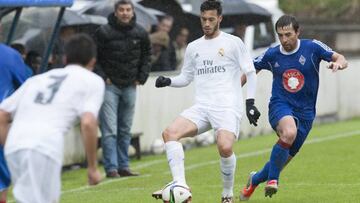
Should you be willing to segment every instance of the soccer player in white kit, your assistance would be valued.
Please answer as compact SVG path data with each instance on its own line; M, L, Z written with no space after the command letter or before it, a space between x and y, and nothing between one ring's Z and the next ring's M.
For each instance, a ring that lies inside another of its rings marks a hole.
M61 187L61 173L64 142L64 136L71 127L80 120L81 131L88 162L88 179L90 186L99 183L101 179L101 175L97 168L97 116L103 100L104 92L104 83L102 79L92 72L96 59L96 46L91 38L83 33L72 37L65 46L65 51L67 66L62 69L55 69L29 79L11 96L0 104L0 132L1 144L5 144L5 155L10 171L12 180L14 185L13 192L16 202L54 203L59 202Z
M204 36L196 40L189 44L186 50L183 68L180 75L172 78L167 78L160 75L156 81L156 87L163 87L167 86L176 87L184 87L194 81L196 94L195 97L195 104L191 107L183 112L175 120L171 125L166 128L163 134L168 161L172 175L174 181L186 185L184 166L184 153L182 145L177 141L181 138L194 136L213 128L216 134L218 150L221 157L220 164L222 175L223 187L221 203L234 203L233 194L234 177L236 165L236 158L232 149L233 145L239 134L240 123L242 116L243 102L240 77L244 72L248 81L247 91L246 112L250 123L256 126L260 113L254 105L254 100L256 88L256 75L252 60L241 39L232 35L223 32L218 29L222 18L221 14L222 10L221 3L214 0L208 0L201 4L201 22ZM161 198L160 191L153 193L153 197L157 198Z

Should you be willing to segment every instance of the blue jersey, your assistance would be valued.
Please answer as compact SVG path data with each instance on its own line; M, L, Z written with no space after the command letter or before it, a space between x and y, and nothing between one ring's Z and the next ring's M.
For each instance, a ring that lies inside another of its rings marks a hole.
M288 53L282 50L280 45L270 48L261 56L257 57L254 61L255 69L260 70L265 69L271 71L273 74L272 95L270 100L269 109L273 111L278 111L275 109L270 109L282 105L276 105L281 103L290 107L294 115L302 119L310 120L314 119L316 112L315 108L316 104L319 82L319 67L321 60L330 61L332 60L333 51L327 46L321 42L316 40L299 40L297 49L295 49L292 53Z
M5 45L0 44L0 102L10 95L10 94L14 92L16 88L20 86L27 78L31 76L31 71L28 66L26 66L20 54L15 50ZM3 146L0 146L0 191L1 191L9 187L10 183L10 175L7 167L6 162L4 157Z
M13 93L17 87L18 87L31 75L31 71L27 65L24 62L19 53L15 50L5 45L0 44L0 102Z

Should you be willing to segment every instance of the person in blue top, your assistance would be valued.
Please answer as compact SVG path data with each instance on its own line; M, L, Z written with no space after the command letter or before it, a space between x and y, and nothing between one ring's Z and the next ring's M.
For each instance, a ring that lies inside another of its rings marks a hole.
M299 24L294 16L284 15L274 24L281 44L277 46L269 48L265 53L254 60L254 64L257 71L266 70L271 71L273 75L272 94L269 105L269 121L279 138L277 142L273 147L269 160L260 171L250 173L248 182L244 189L240 192L240 199L244 201L248 200L258 185L263 182L266 182L265 191L265 195L270 197L277 192L280 172L290 160L294 157L301 147L312 127L312 124L316 114L316 102L319 84L319 65L322 60L329 62L328 68L334 72L347 68L347 62L344 56L334 51L322 42L315 40L299 39ZM246 81L243 76L242 82L244 85Z
M15 50L3 44L0 44L0 103L7 97L11 95L27 78L31 76L29 69L25 64L20 54ZM6 203L6 191L10 184L10 175L6 163L4 156L3 146L0 145L0 193L1 191L0 198L0 203Z

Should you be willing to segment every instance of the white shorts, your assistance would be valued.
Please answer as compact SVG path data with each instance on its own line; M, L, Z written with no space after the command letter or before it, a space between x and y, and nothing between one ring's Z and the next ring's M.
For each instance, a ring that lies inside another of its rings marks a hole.
M214 129L216 134L218 130L226 130L230 132L234 133L235 137L238 138L240 129L241 116L238 116L234 110L230 109L211 109L203 107L199 105L195 105L185 110L179 115L193 122L197 126L198 130L198 134L205 132L212 128Z
M48 203L59 202L61 186L61 165L52 159L45 155L35 150L29 150L25 149L27 150L22 150L6 155L6 158L11 175L12 181L14 186L13 189L13 194L16 202L25 202Z

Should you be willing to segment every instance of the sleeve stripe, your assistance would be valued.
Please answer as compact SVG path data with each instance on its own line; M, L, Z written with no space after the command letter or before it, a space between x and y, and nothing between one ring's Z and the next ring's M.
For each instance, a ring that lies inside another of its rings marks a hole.
M332 51L332 49L322 42L314 39L313 42L317 44L327 51Z

